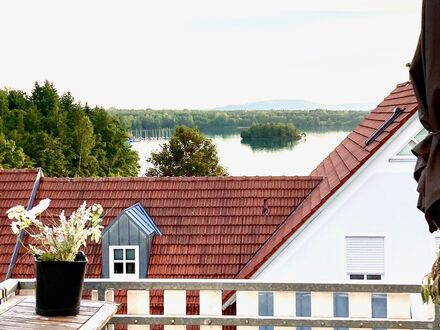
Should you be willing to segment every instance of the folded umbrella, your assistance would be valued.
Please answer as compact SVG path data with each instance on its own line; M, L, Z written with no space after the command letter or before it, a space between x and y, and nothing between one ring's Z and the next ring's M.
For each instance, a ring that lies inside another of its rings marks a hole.
M440 229L440 0L423 0L422 11L422 24L420 36L416 51L411 65L410 72L411 79L418 102L419 119L424 127L430 132L428 136L414 147L412 151L417 158L414 174L414 178L418 183L417 189L419 196L417 207L423 212L428 223L430 232Z

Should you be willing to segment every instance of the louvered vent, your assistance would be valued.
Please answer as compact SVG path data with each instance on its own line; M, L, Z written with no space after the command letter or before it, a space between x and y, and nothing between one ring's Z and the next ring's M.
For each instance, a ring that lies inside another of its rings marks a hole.
M350 274L384 274L385 267L384 248L384 237L356 236L351 237L346 237L346 251L347 273Z

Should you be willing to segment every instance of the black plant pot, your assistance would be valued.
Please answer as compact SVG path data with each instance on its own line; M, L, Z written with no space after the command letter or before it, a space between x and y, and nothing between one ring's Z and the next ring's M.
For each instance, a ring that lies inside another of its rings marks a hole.
M82 254L77 255L76 261L40 261L36 258L36 314L46 316L60 316L75 315L79 313L83 284L87 262L87 258Z

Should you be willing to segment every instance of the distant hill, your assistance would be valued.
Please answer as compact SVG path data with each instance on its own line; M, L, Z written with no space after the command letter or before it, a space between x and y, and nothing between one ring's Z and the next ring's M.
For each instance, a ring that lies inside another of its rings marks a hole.
M212 109L215 110L222 110L226 111L235 110L313 110L317 109L340 110L369 110L374 109L376 105L372 103L363 103L341 104L325 104L303 100L265 100L267 101L262 101L242 104L228 105Z

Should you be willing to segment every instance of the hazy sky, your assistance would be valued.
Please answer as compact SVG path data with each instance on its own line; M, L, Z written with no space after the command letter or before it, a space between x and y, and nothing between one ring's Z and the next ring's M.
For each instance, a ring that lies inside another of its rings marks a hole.
M404 65L412 59L420 29L421 0L230 0L180 0L172 1L126 0L122 1L66 0L40 1L1 0L0 86L30 91L35 81L49 80L54 83L60 92L70 91L77 100L107 107L136 108L210 108L224 105L272 99L303 99L326 103L379 102L399 83L408 79L408 70Z

